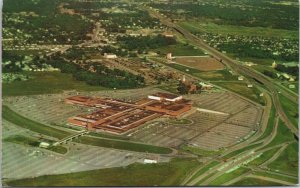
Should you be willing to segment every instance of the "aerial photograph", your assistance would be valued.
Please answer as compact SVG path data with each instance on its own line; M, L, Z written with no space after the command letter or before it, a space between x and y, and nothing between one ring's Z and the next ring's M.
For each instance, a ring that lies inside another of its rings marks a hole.
M2 101L1 166L1 186L6 187L64 187L91 186L95 187L124 186L185 186L189 187L228 186L299 186L299 131L298 127L299 55L299 0L2 0Z

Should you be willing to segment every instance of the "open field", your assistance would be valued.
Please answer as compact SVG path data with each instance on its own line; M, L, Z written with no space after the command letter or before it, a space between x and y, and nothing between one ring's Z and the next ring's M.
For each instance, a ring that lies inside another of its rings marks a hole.
M247 36L256 36L275 37L279 37L293 39L298 39L298 32L296 31L287 30L281 29L277 29L262 27L246 27L242 26L224 25L220 25L208 22L204 23L202 23L194 21L190 21L186 22L181 22L179 25L183 27L192 32L204 32L220 34L244 35Z
M47 140L45 141L44 139L40 141L34 138L24 136L20 135L15 135L4 139L3 141L8 142L19 144L21 144L27 146L38 147L41 141L48 142L46 143L51 143L51 141ZM52 146L48 148L45 149L47 149L58 153L65 154L67 152L67 148L66 148L62 146Z
M259 96L260 94L260 92L256 87L248 88L246 83L230 82L212 82L215 84L225 88L229 90L237 93L251 100L259 103L263 105L265 103L263 98Z
M231 185L232 186L283 186L282 184L274 182L264 180L256 178L250 178L246 177L248 178L243 178L243 179Z
M296 184L298 183L298 175L296 178L296 176L293 178L289 176L279 175L261 171L256 171L252 173L253 175L264 176L262 177L272 178L285 181L290 182Z
M205 55L203 51L190 45L182 44L183 43L179 43L175 45L170 45L166 47L161 47L154 50L156 52L160 52L160 54L165 55L168 53L172 53L173 56L198 56Z
M13 181L8 182L8 186L120 186L118 185L127 186L173 186L178 185L180 181L184 178L186 174L198 165L200 165L198 161L194 159L174 159L168 163L152 164L133 164L126 167L118 168L113 168L97 170L66 174L58 175L53 175L43 176L35 178L24 179Z
M29 95L46 94L55 93L59 93L65 90L91 91L99 90L103 90L105 88L98 86L90 86L85 83L80 81L76 81L70 74L61 73L57 71L51 72L29 72L25 73L33 78L26 81L17 81L10 83L3 83L2 88L3 93L1 94L4 96L12 96Z
M273 169L278 170L285 173L297 175L298 177L298 172L299 168L298 163L298 143L292 143L281 153L277 159L267 166Z
M197 69L201 71L205 71L220 70L224 69L224 65L216 60L216 59L209 57L176 57L175 62L183 65Z
M299 121L298 114L299 116L298 108L298 104L295 103L290 100L281 94L279 94L279 96L282 107L290 121L292 122L295 127L298 127L298 119Z
M231 180L232 179L233 179L251 170L248 169L243 167L241 167L231 172L227 173L224 174L218 177L211 182L210 183L209 185L214 186L219 186Z

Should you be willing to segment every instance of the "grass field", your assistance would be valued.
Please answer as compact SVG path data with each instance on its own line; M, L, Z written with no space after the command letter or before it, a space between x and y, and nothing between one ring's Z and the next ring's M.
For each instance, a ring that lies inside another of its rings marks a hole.
M224 173L224 174L218 177L208 184L212 186L217 185L219 186L231 180L232 179L233 179L251 170L247 169L249 168L245 168L241 167L233 171L228 173Z
M245 178L231 185L232 186L282 186L282 184L274 182L263 180L255 178Z
M277 37L293 39L297 39L299 38L298 33L297 31L286 30L282 29L277 29L262 27L246 27L242 26L224 25L220 25L212 23L207 22L207 23L193 21L189 21L187 22L181 22L179 25L188 30L191 32L205 32L219 34L224 34L224 35L228 34L235 35L256 36L273 37Z
M228 154L223 157L224 159L228 159L235 156L235 155L239 155L238 154L243 152L257 147L263 144L259 143L257 144L250 145L248 146L243 148L232 152Z
M224 88L237 93L251 100L261 104L264 105L265 103L264 99L258 95L260 95L260 92L256 87L248 88L246 83L230 82L214 82L214 84L218 85Z
M35 147L38 147L41 141L40 141L36 139L20 135L14 135L4 139L3 141L10 142L23 145ZM48 148L43 148L46 149L51 150L51 151L59 153L64 154L67 152L67 148L66 148L62 146L52 146ZM52 141L47 140L46 142L48 143L52 143ZM43 141L45 141L44 139Z
M204 157L217 155L221 153L222 152L221 150L215 151L204 150L199 148L187 146L186 145L182 145L184 146L181 146L181 149L188 152L192 153L196 155Z
M169 148L162 147L150 145L143 144L137 143L128 142L119 140L112 140L97 138L85 137L81 137L72 141L77 142L84 144L97 146L111 148L127 150L141 152L145 152L163 154L168 154L172 152L173 151Z
M292 122L295 127L298 127L298 119L299 121L298 114L298 104L295 103L290 100L281 94L279 94L279 97L282 107L290 121Z
M49 126L47 126L45 125L34 121L20 115L13 111L8 107L6 106L2 106L2 118L16 125L32 131L35 132L42 134L51 136L52 137L60 139L68 136L72 134Z
M203 174L211 168L212 168L220 163L218 161L214 161L212 162L211 162L205 166L200 169L191 179L191 181L199 176Z
M252 173L255 175L266 177L272 178L285 181L293 183L297 184L296 183L298 182L298 178L293 178L285 176L283 176L279 175L266 172L258 171Z
M206 54L200 49L193 47L195 46L183 44L181 43L179 43L174 45L169 45L165 47L161 47L154 50L156 52L160 52L160 54L165 55L168 53L172 53L172 56L201 56Z
M215 59L211 57L179 57L174 60L174 61L179 64L180 64L197 69L201 71L209 71L220 70L224 69L224 65Z
M56 175L48 175L35 178L24 179L12 181L6 183L10 186L79 186L174 186L179 185L180 181L192 170L199 165L198 161L194 159L172 159L169 163L149 164L133 164L126 167L111 168L89 171L68 174Z
M277 147L278 148L274 148L266 151L261 155L257 158L247 164L248 165L257 167L255 166L257 166L262 164L267 161L277 152L279 148Z
M277 159L268 165L268 167L269 167L276 170L280 170L281 172L285 172L291 174L293 174L298 177L298 168L299 170L298 161L298 143L292 143L281 153Z
M287 142L296 141L294 137L292 132L288 129L282 121L283 120L279 120L277 131L277 133L273 140L267 145L261 149L263 149L269 147L270 147L281 144L285 142Z
M274 127L275 121L275 113L276 113L274 105L272 103L272 106L270 112L267 126L265 131L262 136L261 136L257 139L258 140L256 141L261 140L265 138L270 135Z
M83 82L77 81L73 78L71 74L60 73L59 71L55 71L51 72L24 72L24 74L28 75L33 78L26 81L17 81L10 83L3 83L2 88L2 96L9 96L32 95L41 94L58 93L67 90L90 91L101 90L105 89L103 87L95 86L90 86Z
M192 123L192 121L188 119L171 119L169 122L169 123L179 125L187 125Z

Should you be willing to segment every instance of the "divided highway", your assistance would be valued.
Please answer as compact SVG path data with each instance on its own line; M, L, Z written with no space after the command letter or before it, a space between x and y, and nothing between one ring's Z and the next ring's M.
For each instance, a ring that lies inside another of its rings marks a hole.
M253 79L261 83L271 92L271 96L275 106L276 110L283 121L290 130L298 137L298 130L290 121L283 110L280 102L277 89L272 81L265 76L249 68L235 62L235 61L224 54L211 47L200 39L183 28L175 24L164 17L159 13L151 9L147 8L151 16L158 18L164 24L174 29L178 32L182 34L182 35L196 46L206 51L215 58L224 63L230 67L238 73L244 75ZM285 91L281 93L294 102L298 103L298 96L291 95Z

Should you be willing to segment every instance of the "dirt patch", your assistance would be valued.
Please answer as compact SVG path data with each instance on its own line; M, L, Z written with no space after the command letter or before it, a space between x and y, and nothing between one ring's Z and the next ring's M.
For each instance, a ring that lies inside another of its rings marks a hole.
M177 57L175 61L177 63L187 66L203 71L221 70L224 69L224 65L216 60L216 59L209 57Z

